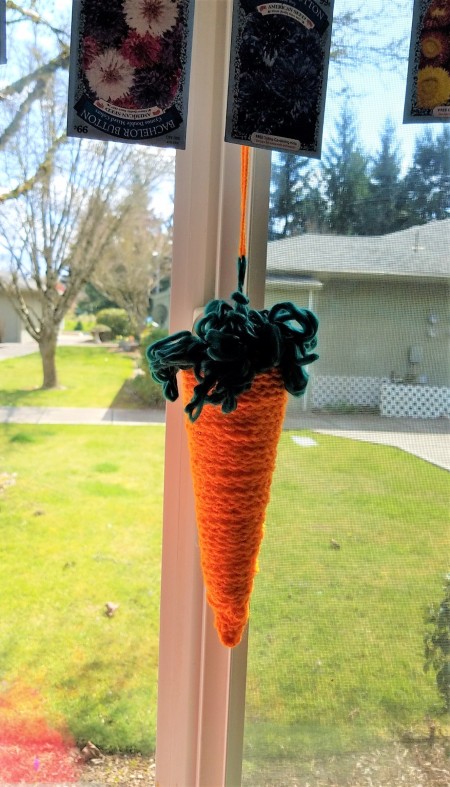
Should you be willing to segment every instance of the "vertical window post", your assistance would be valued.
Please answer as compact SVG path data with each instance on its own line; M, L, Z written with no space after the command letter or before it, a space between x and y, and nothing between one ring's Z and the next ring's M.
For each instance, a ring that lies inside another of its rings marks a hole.
M212 615L205 601L199 560L193 499L181 405L179 401L167 408L165 484L157 735L157 782L160 787L220 787L224 784L230 666L231 653L219 643L212 621ZM240 147L223 143L232 0L197 0L196 4L186 151L177 152L175 199L170 331L191 328L194 311L213 297L225 297L234 289L239 220Z

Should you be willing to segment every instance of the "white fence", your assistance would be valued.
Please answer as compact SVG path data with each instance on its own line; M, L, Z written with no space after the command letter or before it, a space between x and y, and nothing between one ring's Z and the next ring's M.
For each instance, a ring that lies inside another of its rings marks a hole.
M450 416L450 388L442 386L412 385L392 383L384 378L331 376L313 376L311 380L310 406L315 409L336 409L348 407L362 408L374 408L379 409L381 415L391 417L436 418L444 416Z

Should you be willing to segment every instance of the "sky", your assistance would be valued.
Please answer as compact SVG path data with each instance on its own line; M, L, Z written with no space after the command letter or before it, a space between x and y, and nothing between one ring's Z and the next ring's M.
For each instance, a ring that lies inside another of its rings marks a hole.
M385 0L371 0L365 4L370 9L373 19L364 26L368 37L380 44L393 38L403 38L402 46L397 49L401 58L395 68L383 70L379 68L379 62L374 66L361 60L359 67L341 69L343 78L347 81L350 87L350 105L355 114L362 144L372 156L379 147L380 136L387 118L391 118L395 126L398 141L405 158L404 166L411 162L416 136L421 134L425 126L421 124L403 124L403 118L412 17L413 0L398 0L397 7L392 3L386 4ZM341 102L336 96L335 87L342 84L338 76L339 70L335 64L330 63L328 88L325 114L324 145L332 131L335 119L338 115ZM363 7L361 0L335 0L334 13L336 17L346 11ZM443 126L433 123L433 127L437 133ZM386 8L391 9L392 15L385 14ZM348 46L352 45L350 32Z

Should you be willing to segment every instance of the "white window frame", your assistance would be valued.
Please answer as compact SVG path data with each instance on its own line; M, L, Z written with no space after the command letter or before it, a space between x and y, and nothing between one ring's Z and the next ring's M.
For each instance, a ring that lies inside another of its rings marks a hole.
M156 783L161 787L236 787L241 783L242 746L244 725L247 635L233 652L220 644L213 623L213 616L206 602L200 568L194 507L182 408L179 400L167 407L161 595L156 764ZM240 212L240 146L223 143L224 132L232 0L196 0L186 151L178 151L176 162L170 332L191 328L195 311L213 297L228 298L236 286ZM250 178L248 228L249 271L248 286L252 306L259 309L263 305L270 173L270 152L253 150Z

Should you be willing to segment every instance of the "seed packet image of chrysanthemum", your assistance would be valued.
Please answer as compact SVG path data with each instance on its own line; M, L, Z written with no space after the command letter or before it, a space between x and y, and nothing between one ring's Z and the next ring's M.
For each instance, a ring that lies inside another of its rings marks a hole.
M73 0L71 54L69 80L68 136L75 136L184 149L186 144L189 72L193 22L194 0L90 0Z
M320 159L334 0L287 0L265 3L260 0L233 0L232 36L225 141L268 149L294 152Z
M404 123L421 122L450 122L450 0L415 0L414 5L404 115Z

